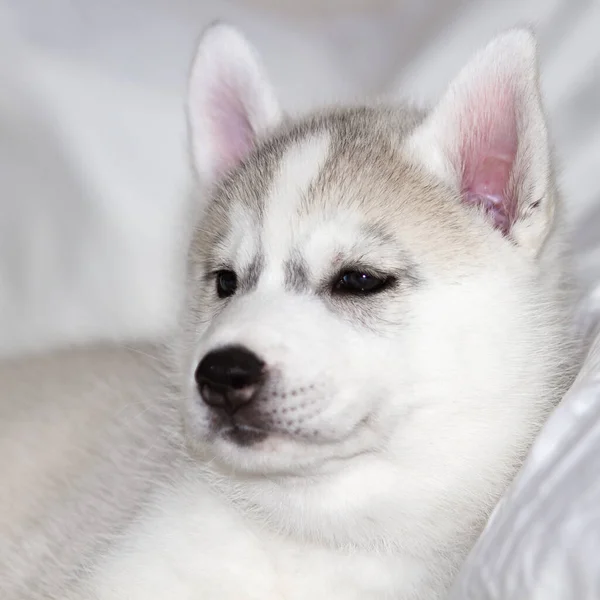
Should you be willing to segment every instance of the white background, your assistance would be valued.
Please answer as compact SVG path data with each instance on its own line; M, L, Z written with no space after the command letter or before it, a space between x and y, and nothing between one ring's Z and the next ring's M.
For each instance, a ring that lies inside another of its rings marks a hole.
M178 297L177 264L181 264L182 215L188 179L182 104L186 73L198 33L217 17L236 23L260 50L287 110L304 110L318 103L354 99L387 91L430 103L470 54L501 29L522 23L533 23L539 32L544 92L554 136L579 273L584 286L590 322L600 301L600 151L600 0L237 0L0 0L0 354L92 338L154 335L168 326ZM600 342L581 379L547 425L520 479L507 495L458 582L455 600L591 600L600 598L599 558L600 554Z

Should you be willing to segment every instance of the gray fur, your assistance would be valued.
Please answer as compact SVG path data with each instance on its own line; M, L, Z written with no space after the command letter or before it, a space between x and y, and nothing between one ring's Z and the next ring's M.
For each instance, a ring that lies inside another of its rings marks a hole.
M300 254L289 258L285 265L285 272L286 286L289 290L298 293L310 291L310 283L309 279L308 266L301 256Z

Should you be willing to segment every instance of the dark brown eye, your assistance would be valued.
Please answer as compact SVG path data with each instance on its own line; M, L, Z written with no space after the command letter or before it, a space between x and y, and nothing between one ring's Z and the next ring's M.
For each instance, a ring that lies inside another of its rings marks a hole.
M391 282L389 277L375 275L367 272L357 271L347 271L341 274L334 286L333 292L342 294L365 295L377 293L388 287Z
M216 273L216 287L219 298L226 298L235 294L237 287L237 277L235 272L228 270L221 270Z

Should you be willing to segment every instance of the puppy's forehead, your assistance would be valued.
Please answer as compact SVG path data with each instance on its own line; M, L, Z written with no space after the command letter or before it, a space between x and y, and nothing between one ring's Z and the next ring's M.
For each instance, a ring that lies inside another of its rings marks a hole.
M336 242L349 244L353 241L389 244L404 238L406 242L423 224L436 228L438 237L444 228L451 238L461 216L448 205L445 191L437 189L435 182L404 159L400 150L403 137L419 123L421 115L407 111L395 112L378 109L357 109L330 113L299 123L265 141L222 187L215 203L220 216L219 233L230 253L234 248L235 263L250 265L258 260L262 265L298 261L297 249L305 260L320 253L323 246L333 247ZM429 237L422 230L418 235L423 240ZM308 239L313 239L312 249L305 244Z
M316 196L315 185L323 176L327 163L331 161L332 143L330 132L322 131L305 137L293 144L284 153L275 170L267 193L263 199L262 221L260 231L263 244L268 250L268 257L273 261L285 260L296 243L304 222L304 214L311 199Z
M250 214L261 227L269 221L276 221L280 228L284 221L293 221L312 212L333 213L342 208L360 209L365 217L370 213L371 200L375 199L386 181L401 178L402 167L397 151L401 139L419 119L411 112L401 111L402 119L390 110L359 108L333 111L311 117L277 133L261 145L223 186L218 202L226 205L232 221L236 212Z

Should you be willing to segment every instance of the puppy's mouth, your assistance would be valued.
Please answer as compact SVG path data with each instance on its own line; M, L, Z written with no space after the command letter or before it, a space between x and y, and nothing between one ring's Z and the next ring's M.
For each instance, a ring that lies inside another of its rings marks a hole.
M268 435L268 431L251 426L234 423L221 429L220 434L226 439L241 447L248 447L258 443L266 439Z
M242 447L248 447L256 444L264 440L272 433L268 427L264 424L262 419L256 417L253 411L249 411L242 409L234 412L221 408L213 408L210 420L210 426L213 435L237 446Z
M304 477L308 474L317 475L330 473L339 469L343 465L359 456L371 453L373 449L372 439L365 439L358 431L346 439L324 444L315 443L308 437L303 437L293 433L274 430L241 423L235 423L232 418L228 423L213 424L211 437L207 440L210 446L209 454L216 469L224 467L226 473L231 474L230 468L234 468L233 473L244 473L261 477L266 475L282 477Z

